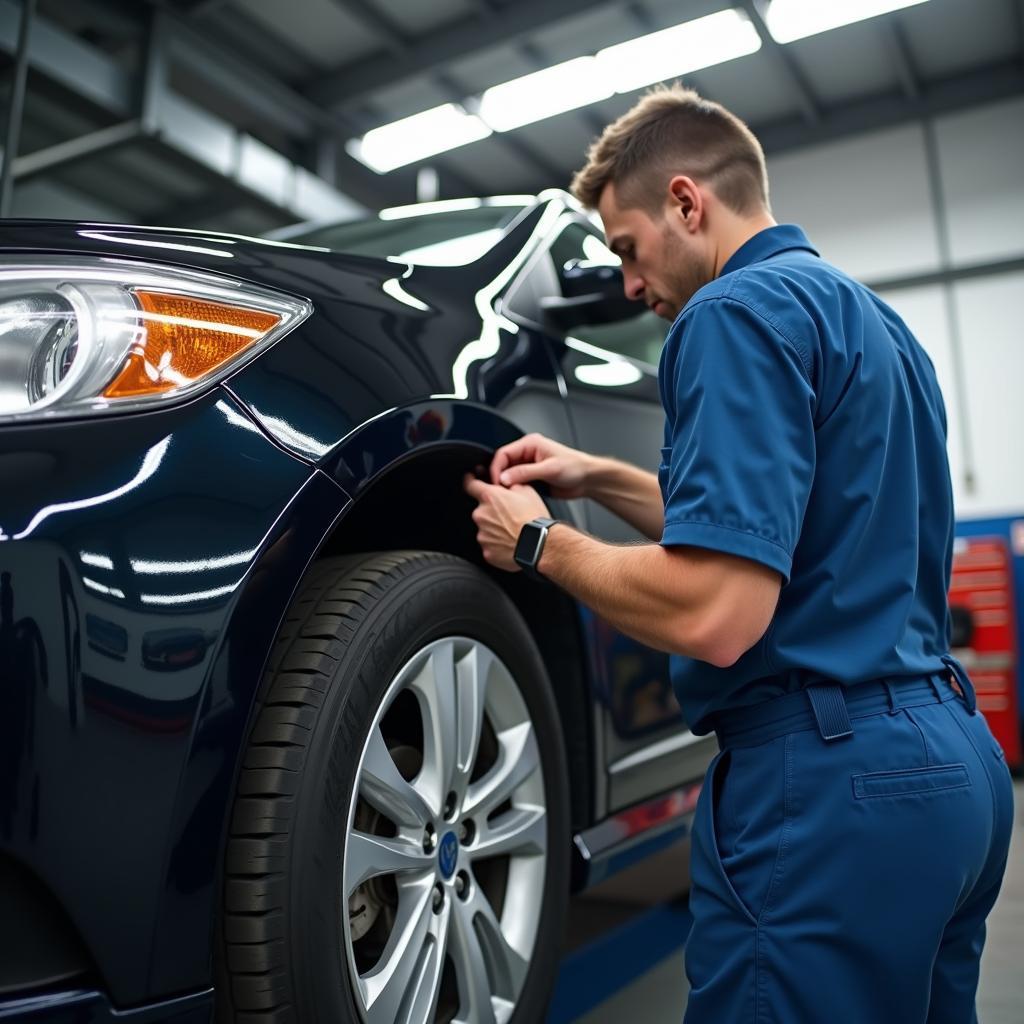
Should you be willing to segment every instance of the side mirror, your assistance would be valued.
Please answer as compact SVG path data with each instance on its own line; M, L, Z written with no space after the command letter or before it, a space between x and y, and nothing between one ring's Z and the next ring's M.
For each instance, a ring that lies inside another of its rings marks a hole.
M563 295L541 298L540 305L546 320L556 327L566 331L578 326L612 323L630 319L643 313L647 306L641 301L630 300L625 297L622 273L620 267L583 260L571 260L565 264L559 275Z

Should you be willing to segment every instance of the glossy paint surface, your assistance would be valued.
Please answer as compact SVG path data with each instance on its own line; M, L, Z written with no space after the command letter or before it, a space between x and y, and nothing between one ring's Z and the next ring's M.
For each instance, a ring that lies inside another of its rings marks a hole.
M0 848L34 871L64 906L118 1003L132 1003L148 994L155 945L172 935L183 942L183 967L195 947L190 915L201 893L200 936L206 933L223 817L237 748L269 641L258 623L273 628L316 542L348 500L337 486L270 442L224 393L216 393L167 413L0 431L0 529L0 657L3 661L0 705ZM321 530L297 553L292 536L307 519ZM187 985L203 984L207 969L204 962L189 965ZM130 911L110 919L113 901Z
M36 426L0 426L0 851L32 867L65 908L93 956L112 1004L121 1007L209 986L212 936L225 831L238 761L263 666L289 600L320 546L375 479L402 461L445 445L487 453L531 429L586 448L593 416L573 396L587 395L597 411L614 408L613 433L628 447L646 446L652 406L651 380L616 382L617 358L560 345L545 329L503 307L505 291L565 216L562 207L542 203L526 212L489 254L466 268L426 268L208 233L49 222L5 222L0 251L88 253L103 259L143 259L220 273L310 299L315 313L293 332L200 399L158 411ZM654 686L663 658L582 616L595 685L613 751L632 750L679 727ZM673 785L653 765L642 780L647 796Z

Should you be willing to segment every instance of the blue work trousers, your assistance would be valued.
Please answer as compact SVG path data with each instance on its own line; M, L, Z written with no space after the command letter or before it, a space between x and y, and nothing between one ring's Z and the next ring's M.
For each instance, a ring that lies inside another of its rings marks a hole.
M696 812L691 857L693 925L686 948L686 969L691 988L684 1024L966 1024L977 1020L974 1006L986 917L995 901L1005 869L1012 822L1012 787L1005 760L982 715L974 710L973 691L961 669L962 687L939 675L902 683L874 683L844 691L834 683L812 688L816 701L801 692L732 716L718 733L722 750L709 768Z

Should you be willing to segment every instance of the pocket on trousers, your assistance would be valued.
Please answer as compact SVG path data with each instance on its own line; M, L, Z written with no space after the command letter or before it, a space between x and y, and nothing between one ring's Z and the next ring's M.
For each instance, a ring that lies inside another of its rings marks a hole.
M730 904L752 924L756 924L756 917L738 894L721 860L716 815L718 808L718 788L728 767L728 752L720 752L712 762L708 769L698 805L691 850L691 869L694 886L704 889L725 903Z
M853 790L856 798L863 799L935 792L967 787L972 783L965 763L944 765L852 775Z

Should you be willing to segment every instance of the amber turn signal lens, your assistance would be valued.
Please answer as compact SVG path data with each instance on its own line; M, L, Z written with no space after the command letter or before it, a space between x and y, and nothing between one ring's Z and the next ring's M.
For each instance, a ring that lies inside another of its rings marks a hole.
M278 314L175 294L135 290L134 295L140 307L140 337L132 349L123 368L103 393L105 398L121 398L161 393L186 385L208 374L262 338L282 320Z

